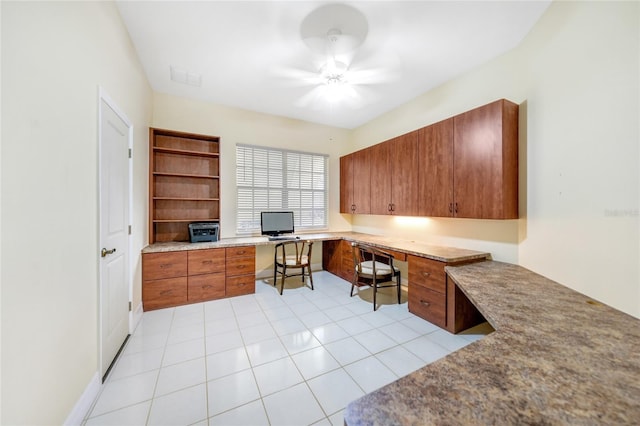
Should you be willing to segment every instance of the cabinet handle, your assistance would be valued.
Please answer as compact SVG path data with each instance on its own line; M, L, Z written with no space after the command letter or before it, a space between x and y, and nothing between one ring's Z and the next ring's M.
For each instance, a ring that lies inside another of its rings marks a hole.
M236 254L239 255L245 254L246 251L244 250L239 250L241 251L237 251Z
M214 262L211 260L206 260L201 263L205 264L211 264Z
M355 212L356 208L355 204L352 204L351 207L351 211L354 212Z
M453 213L453 203L449 203L449 213Z
M247 266L245 265L239 265L238 264L237 269L243 269Z
M212 285L204 285L203 284L202 289L207 289L212 288Z
M422 272L422 275L426 278L430 276L430 272Z
M160 267L161 269L168 268L169 268L173 265L171 264L161 264Z
M391 211L395 211L395 205L393 202L391 205Z
M170 295L172 294L172 290L164 290L166 291L161 291L160 294L162 296Z
M388 209L388 211L392 211L391 204L390 202L387 207Z
M420 303L426 307L429 307L430 305L430 303L424 300L420 300Z
M458 211L458 204L456 201L455 205L455 209L454 210L457 215Z

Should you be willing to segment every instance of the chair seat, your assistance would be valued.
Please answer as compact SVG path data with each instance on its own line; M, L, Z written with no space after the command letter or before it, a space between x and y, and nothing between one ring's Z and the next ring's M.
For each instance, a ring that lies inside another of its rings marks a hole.
M375 261L375 267L376 277L388 276L393 274L395 268L392 268L390 265L380 262ZM360 263L361 269L360 275L367 275L373 277L373 272L374 261L364 261ZM356 268L357 271L357 265Z
M308 264L308 256L306 255L302 255L298 264L298 262L295 255L287 255L285 261L287 266L306 265Z

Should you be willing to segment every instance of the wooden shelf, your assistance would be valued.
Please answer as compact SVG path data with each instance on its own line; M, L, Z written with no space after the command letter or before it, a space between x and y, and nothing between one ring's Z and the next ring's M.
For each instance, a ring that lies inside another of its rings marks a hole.
M184 177L189 178L210 179L219 179L220 177L221 176L215 175L208 175L186 174L181 173L159 172L153 172L154 177L155 176L163 176Z
M220 201L220 199L218 198L201 198L189 197L191 198L185 197L153 197L154 201L158 200L163 201L161 200L170 201Z
M154 218L153 223L183 223L200 222L204 222L217 221L220 219L216 218L207 218L201 219L193 218L191 219L155 219Z
M220 137L201 135L151 128L150 133L149 196L149 243L168 241L189 241L188 224L192 222L220 220L220 194L219 190L220 168Z
M155 152L161 152L173 154L182 155L202 157L210 157L217 158L221 155L219 153L195 151L189 150L177 149L162 147L154 147L153 150Z

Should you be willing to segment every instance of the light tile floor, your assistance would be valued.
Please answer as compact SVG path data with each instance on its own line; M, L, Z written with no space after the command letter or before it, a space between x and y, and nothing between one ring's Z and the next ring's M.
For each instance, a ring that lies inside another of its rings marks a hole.
M288 279L282 297L268 280L257 280L255 294L178 307L146 312L106 381L86 420L87 425L343 425L343 409L349 402L467 345L493 330L486 323L462 334L453 335L409 313L404 292L402 305L394 302L391 288L383 289L382 305L373 313L369 289L349 298L350 284L326 271L314 272L315 291L301 284L298 277Z

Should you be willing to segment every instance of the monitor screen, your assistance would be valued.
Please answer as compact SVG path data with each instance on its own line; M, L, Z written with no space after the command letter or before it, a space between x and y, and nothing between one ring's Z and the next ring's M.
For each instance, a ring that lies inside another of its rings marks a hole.
M292 211L281 212L261 212L261 231L262 235L276 235L294 233L294 216Z

